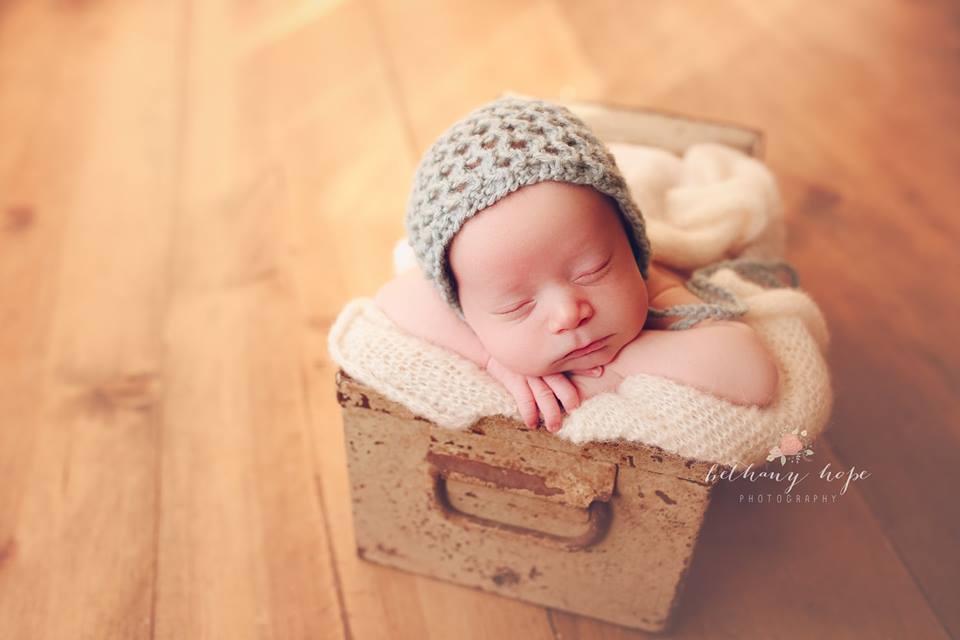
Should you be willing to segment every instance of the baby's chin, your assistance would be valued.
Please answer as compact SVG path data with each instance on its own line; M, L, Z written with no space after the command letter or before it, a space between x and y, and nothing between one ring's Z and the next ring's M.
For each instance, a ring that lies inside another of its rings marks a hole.
M526 374L541 376L572 371L584 370L599 366L605 366L614 360L617 352L612 345L580 357L566 359L556 363L552 363L545 368L542 373L532 374Z
M589 369L598 366L603 366L608 364L615 359L616 351L611 344L601 349L592 353L577 358L573 358L564 362L563 367L564 371Z

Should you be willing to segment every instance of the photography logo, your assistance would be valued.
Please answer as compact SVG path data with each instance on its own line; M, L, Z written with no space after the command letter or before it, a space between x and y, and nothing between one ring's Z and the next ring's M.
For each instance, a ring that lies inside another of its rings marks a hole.
M813 504L835 503L846 494L852 484L871 476L869 471L852 466L847 470L833 470L830 462L825 463L819 471L807 470L814 456L814 450L808 440L808 431L795 429L791 432L783 434L775 445L771 447L766 458L767 463L780 462L768 468L751 464L742 469L736 463L731 467L714 464L706 474L706 482L739 482L741 489L737 501L742 504ZM822 482L805 482L813 476Z

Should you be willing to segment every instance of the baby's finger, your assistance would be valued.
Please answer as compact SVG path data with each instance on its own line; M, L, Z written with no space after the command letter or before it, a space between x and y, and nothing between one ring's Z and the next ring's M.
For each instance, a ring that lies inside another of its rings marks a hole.
M527 381L533 394L536 403L544 417L544 423L549 432L556 432L560 427L562 420L562 415L558 401L553 391L542 378L536 377L527 377Z
M589 369L575 370L571 370L570 373L577 375L584 375L592 377L599 377L603 375L604 366L600 365Z
M539 411L538 406L524 376L517 376L515 381L511 380L508 389L515 400L524 423L528 429L535 429L539 422Z
M575 409L580 406L580 399L578 391L574 384L565 375L561 374L551 374L543 377L543 379L563 405L564 411L568 414Z

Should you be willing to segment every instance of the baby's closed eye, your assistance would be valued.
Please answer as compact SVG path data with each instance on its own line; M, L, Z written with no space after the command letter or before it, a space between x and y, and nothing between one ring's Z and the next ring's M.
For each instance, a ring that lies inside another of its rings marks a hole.
M492 312L495 314L493 315L504 316L509 316L513 314L517 314L524 310L528 310L533 301L529 299L518 303L514 303L508 306L505 310Z
M577 277L574 281L580 283L584 280L591 282L601 278L608 270L612 263L612 258L608 258L600 265L590 269L585 273Z
M592 265L579 275L573 278L573 283L584 285L588 285L599 281L609 272L613 262L613 255L609 256L599 264ZM533 308L536 302L535 298L529 298L521 301L511 303L497 310L492 311L491 314L505 319L518 319L527 315Z

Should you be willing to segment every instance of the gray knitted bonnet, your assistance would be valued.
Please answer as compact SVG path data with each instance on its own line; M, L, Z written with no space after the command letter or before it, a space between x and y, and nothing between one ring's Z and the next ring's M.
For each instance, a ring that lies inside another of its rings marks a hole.
M644 221L609 150L582 121L566 108L549 102L510 97L499 99L477 109L447 129L425 154L416 172L406 214L406 226L409 242L425 275L435 283L442 297L463 318L447 255L452 240L467 220L519 188L545 181L558 181L590 186L614 199L618 205L642 276L647 279L650 251Z

